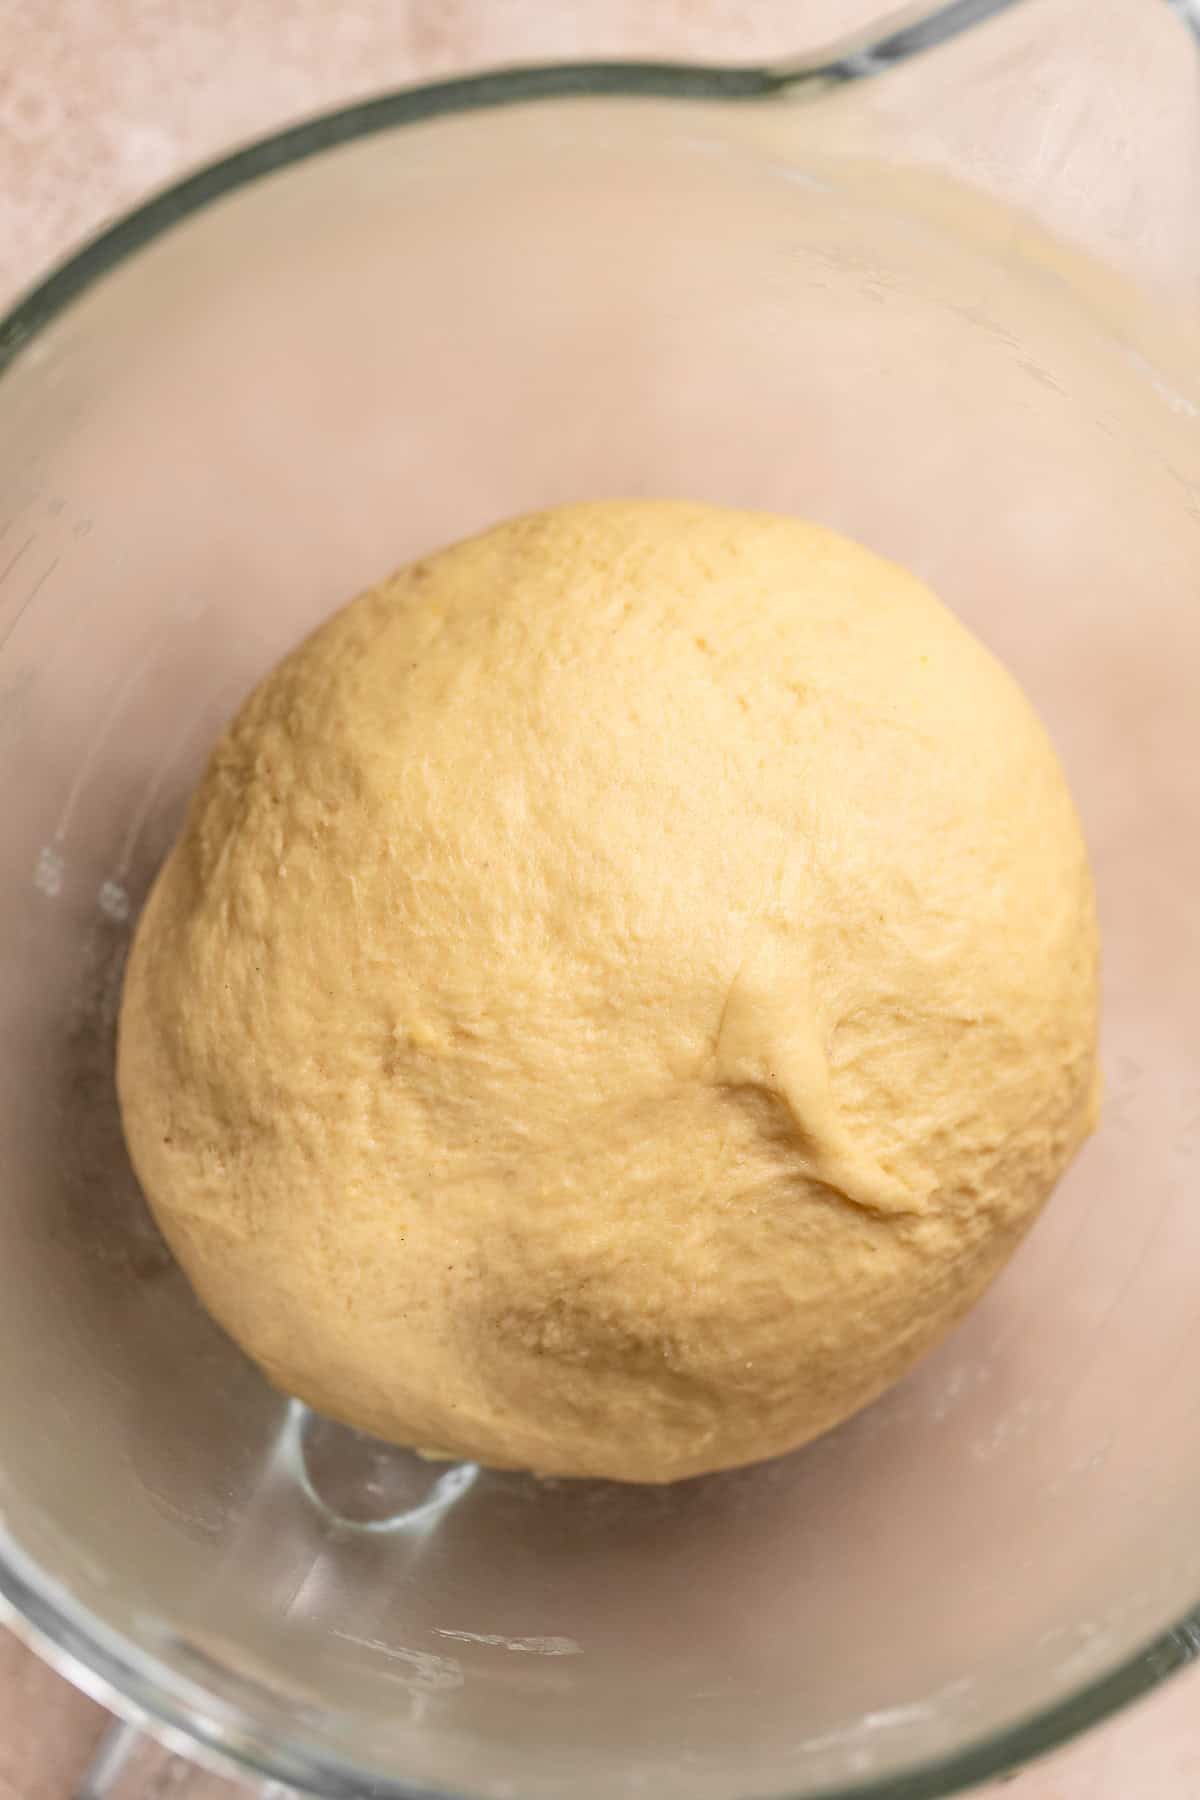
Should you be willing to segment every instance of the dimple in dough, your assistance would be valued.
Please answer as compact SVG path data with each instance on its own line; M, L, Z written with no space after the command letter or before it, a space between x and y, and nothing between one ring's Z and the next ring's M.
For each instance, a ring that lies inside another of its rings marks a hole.
M1097 937L1085 844L1056 758L1027 701L997 663L911 575L830 531L792 520L675 502L576 505L512 521L403 570L337 614L265 678L221 740L140 922L126 978L118 1080L129 1148L155 1214L200 1298L279 1387L372 1434L497 1465L655 1483L761 1458L807 1441L881 1392L962 1315L1011 1253L1093 1121L1096 1103Z

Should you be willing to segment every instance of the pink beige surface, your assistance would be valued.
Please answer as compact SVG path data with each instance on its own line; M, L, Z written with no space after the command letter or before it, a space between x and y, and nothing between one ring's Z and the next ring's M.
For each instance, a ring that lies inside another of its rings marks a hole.
M392 6L327 0L163 0L0 0L0 39L11 52L0 57L0 305L110 217L182 169L277 125L385 87L484 64L594 54L743 57L803 50L839 24L862 22L881 9L873 0L730 0L583 0L569 8L543 0L397 0ZM1058 1754L984 1791L995 1800L1191 1800L1200 1793L1200 1675L1197 1669ZM0 1633L0 1800L70 1800L108 1724L104 1712L40 1664L16 1640ZM175 1800L234 1800L228 1784L165 1759L145 1772L145 1799L169 1792Z

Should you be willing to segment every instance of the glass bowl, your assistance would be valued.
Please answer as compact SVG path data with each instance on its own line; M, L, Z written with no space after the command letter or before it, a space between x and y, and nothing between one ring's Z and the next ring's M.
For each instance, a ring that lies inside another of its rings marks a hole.
M4 821L0 1243L0 1591L20 1629L85 1687L162 1732L317 1795L537 1800L634 1794L912 1800L944 1794L1043 1748L1151 1684L1200 1646L1200 1409L1192 1372L1200 1307L1200 912L1195 780L1200 652L1200 359L1147 223L1141 281L1043 231L978 167L935 173L919 146L936 82L954 83L960 46L899 72L892 66L997 5L958 5L808 65L730 71L618 65L518 71L399 94L286 132L195 175L115 226L26 300L0 329L0 784ZM601 494L687 496L812 515L913 566L1012 667L1053 729L1092 842L1106 944L1106 1115L1037 1230L971 1319L899 1389L839 1430L786 1460L660 1491L433 1466L325 1423L270 1390L198 1308L152 1226L125 1158L113 1092L113 1030L130 927L216 730L251 682L329 608L410 556L522 508ZM977 53L1021 83L1005 19ZM1188 34L1156 8L1180 65Z

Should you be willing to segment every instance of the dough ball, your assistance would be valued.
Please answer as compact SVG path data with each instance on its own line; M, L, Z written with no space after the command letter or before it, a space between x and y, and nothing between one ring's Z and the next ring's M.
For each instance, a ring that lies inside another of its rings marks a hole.
M139 924L124 992L118 1075L128 1143L155 1215L204 1304L278 1386L323 1412L392 1441L546 1473L660 1482L758 1459L803 1443L878 1395L958 1320L1012 1252L1094 1119L1098 945L1087 859L1075 813L1049 741L1011 678L913 577L828 529L688 503L574 505L507 523L403 570L338 613L265 678L221 740Z

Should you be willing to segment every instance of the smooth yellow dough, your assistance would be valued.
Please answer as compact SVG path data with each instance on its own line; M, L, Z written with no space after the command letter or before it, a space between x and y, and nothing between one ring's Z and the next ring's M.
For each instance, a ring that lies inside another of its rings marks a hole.
M119 1048L119 1090L132 1157L158 1220L202 1300L280 1388L381 1437L508 1467L656 1482L749 1461L799 1445L880 1393L960 1316L1006 1260L1094 1120L1098 941L1085 847L1061 771L1043 731L1011 678L914 578L862 548L813 524L704 506L643 502L578 505L512 521L404 570L333 617L265 679L221 740L140 922L126 980Z

